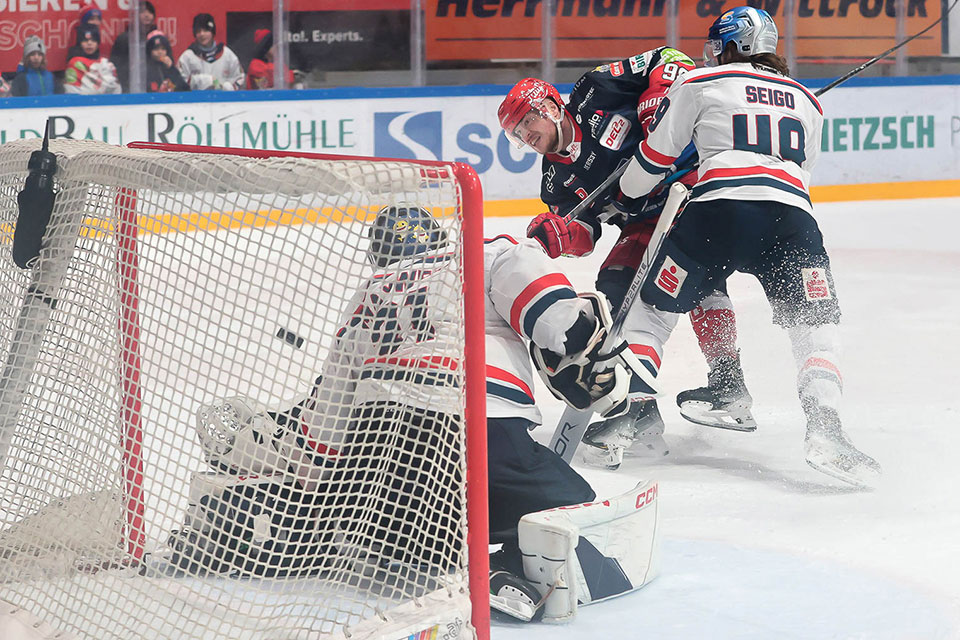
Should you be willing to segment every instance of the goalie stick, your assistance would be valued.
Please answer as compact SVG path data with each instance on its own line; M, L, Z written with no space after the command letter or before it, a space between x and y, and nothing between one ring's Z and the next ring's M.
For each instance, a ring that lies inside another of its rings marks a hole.
M601 353L609 351L619 338L628 313L648 276L650 266L657 255L667 234L685 201L688 193L687 189L682 184L674 183L670 188L669 194L642 260L622 302L601 348ZM593 413L591 410L579 410L567 405L548 447L558 454L569 464L581 440ZM655 378L645 370L633 373L642 377L647 385L654 389Z
M40 353L44 335L56 304L56 297L74 251L83 216L62 215L51 222L55 198L53 179L57 171L57 157L48 150L49 138L49 120L41 149L32 153L28 165L29 173L24 188L18 196L19 212L14 235L13 256L19 267L32 270L30 286L26 290L9 345L9 350L0 380L0 472L4 469L20 416L23 401Z
M593 412L589 410L579 410L567 405L548 446L570 464ZM619 335L619 331L645 279L647 269L654 259L668 227L660 234L661 226L658 222L641 264L615 317L609 336ZM925 33L944 20L960 0L955 0L938 19L920 31L910 36L814 92L817 97L840 85ZM564 223L569 224L575 220L603 193L620 178L630 163L624 160L598 187L591 192L564 217ZM693 157L688 146L677 160L678 170L663 180L665 184L673 183L699 166L698 160L686 167L682 166ZM669 198L661 215L661 220L669 213L670 202ZM677 211L670 212L670 225L678 212L679 206ZM656 240L657 250L651 254L650 250Z

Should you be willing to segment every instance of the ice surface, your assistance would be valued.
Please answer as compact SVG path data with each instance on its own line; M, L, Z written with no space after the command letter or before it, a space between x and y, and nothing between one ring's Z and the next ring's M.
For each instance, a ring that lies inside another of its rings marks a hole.
M853 441L882 464L886 475L877 490L860 492L808 468L802 456L804 421L796 396L794 364L785 332L771 324L769 307L755 278L738 274L729 281L729 291L737 312L743 364L758 424L756 433L730 432L689 424L679 416L673 397L683 389L704 384L706 369L688 322L682 319L666 350L661 374L663 395L660 403L671 453L661 460L628 459L617 473L578 468L602 495L626 490L638 478L659 478L664 542L661 576L646 588L626 596L582 609L572 625L495 626L494 640L550 638L763 639L837 638L902 639L960 638L960 374L960 198L820 204L816 213L831 257L843 314L844 425ZM576 288L588 288L615 235L609 231L591 257L560 261ZM544 389L539 390L546 423L533 436L546 444L561 410ZM490 218L486 232L523 235L527 218Z

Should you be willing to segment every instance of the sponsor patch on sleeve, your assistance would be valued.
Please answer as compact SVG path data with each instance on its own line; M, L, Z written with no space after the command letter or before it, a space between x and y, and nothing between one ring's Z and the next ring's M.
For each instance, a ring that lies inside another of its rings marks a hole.
M826 270L821 268L802 268L801 271L805 298L809 301L827 300L833 298L833 296L828 283Z
M632 74L637 74L641 73L647 64L646 54L640 54L629 58L629 62Z
M614 150L620 149L631 127L631 123L623 116L617 114L612 117L601 135L599 139L601 146Z

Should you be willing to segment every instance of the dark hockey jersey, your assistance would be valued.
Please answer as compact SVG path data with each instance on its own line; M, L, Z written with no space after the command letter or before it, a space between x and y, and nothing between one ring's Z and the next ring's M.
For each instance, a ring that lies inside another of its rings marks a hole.
M655 111L672 82L683 73L696 67L688 56L673 48L661 47L629 58L600 66L582 76L575 85L565 106L565 117L573 123L574 139L562 154L545 154L542 164L541 198L555 214L564 215L596 188L622 163L633 157ZM600 238L600 215L619 190L615 182L607 192L599 197L579 219L591 227L594 240ZM608 221L621 227L624 223L623 216L616 216ZM644 201L637 202L637 215Z

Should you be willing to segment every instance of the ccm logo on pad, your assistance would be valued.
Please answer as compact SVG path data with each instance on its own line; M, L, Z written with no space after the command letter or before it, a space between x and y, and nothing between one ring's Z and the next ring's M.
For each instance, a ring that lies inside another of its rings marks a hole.
M620 115L614 115L601 135L600 141L600 145L616 151L620 149L631 127L631 123L627 119Z
M688 272L675 263L669 256L667 256L657 276L655 283L657 287L672 297L677 298L680 289L688 273Z

